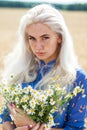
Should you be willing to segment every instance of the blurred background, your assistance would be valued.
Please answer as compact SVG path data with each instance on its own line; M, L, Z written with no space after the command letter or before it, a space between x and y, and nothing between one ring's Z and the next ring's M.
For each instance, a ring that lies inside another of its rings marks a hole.
M87 74L87 0L0 0L0 70L4 69L3 68L3 60L4 56L6 56L14 47L17 42L17 31L19 24L20 18L25 14L27 10L34 6L38 4L44 3L48 3L51 4L59 10L62 14L64 18L70 32L73 40L74 44L75 51L78 59L79 64L81 65L86 72ZM1 130L1 127L0 129Z

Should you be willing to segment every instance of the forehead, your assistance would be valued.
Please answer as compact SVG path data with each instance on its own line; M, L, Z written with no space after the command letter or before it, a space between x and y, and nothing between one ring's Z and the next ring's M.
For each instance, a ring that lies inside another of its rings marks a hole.
M49 26L42 23L36 23L32 24L26 27L28 28L26 30L28 34L36 36L36 35L49 34L53 34L54 33L50 27Z

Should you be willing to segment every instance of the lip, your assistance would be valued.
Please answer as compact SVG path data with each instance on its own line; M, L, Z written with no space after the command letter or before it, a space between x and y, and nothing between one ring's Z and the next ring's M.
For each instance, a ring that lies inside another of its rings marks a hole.
M46 53L41 52L37 52L36 54L41 56L45 54Z

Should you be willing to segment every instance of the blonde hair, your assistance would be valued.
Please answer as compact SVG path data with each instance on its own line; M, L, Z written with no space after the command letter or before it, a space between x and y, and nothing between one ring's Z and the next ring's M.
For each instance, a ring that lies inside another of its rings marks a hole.
M76 75L76 71L77 63L76 57L74 53L72 40L65 23L63 18L59 11L57 10L53 7L49 5L45 4L40 4L42 5L38 5L29 10L21 19L19 28L18 33L19 37L19 41L16 47L17 48L14 48L13 52L9 54L5 60L5 70L3 74L3 78L9 83L14 83L31 82L35 80L37 76L37 72L39 65L39 59L36 58L33 54L29 46L27 46L26 29L30 24L36 23L38 22L43 23L47 25L55 32L62 35L62 40L60 53L53 68L48 74L44 76L40 82L35 86L40 86L40 87L49 83L52 77L56 77L56 76L60 75L61 79L60 82L62 87L75 79ZM13 77L11 80L10 76L13 75Z

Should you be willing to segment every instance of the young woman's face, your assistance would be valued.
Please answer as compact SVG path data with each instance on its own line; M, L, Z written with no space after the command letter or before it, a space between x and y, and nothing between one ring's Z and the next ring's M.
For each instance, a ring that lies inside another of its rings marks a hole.
M34 23L36 24L32 24L28 26L27 31L29 44L32 51L37 58L44 61L46 63L47 63L57 58L58 54L58 46L61 42L62 40L61 35L57 35L56 33L51 30L52 29L48 27L48 26L41 23Z

